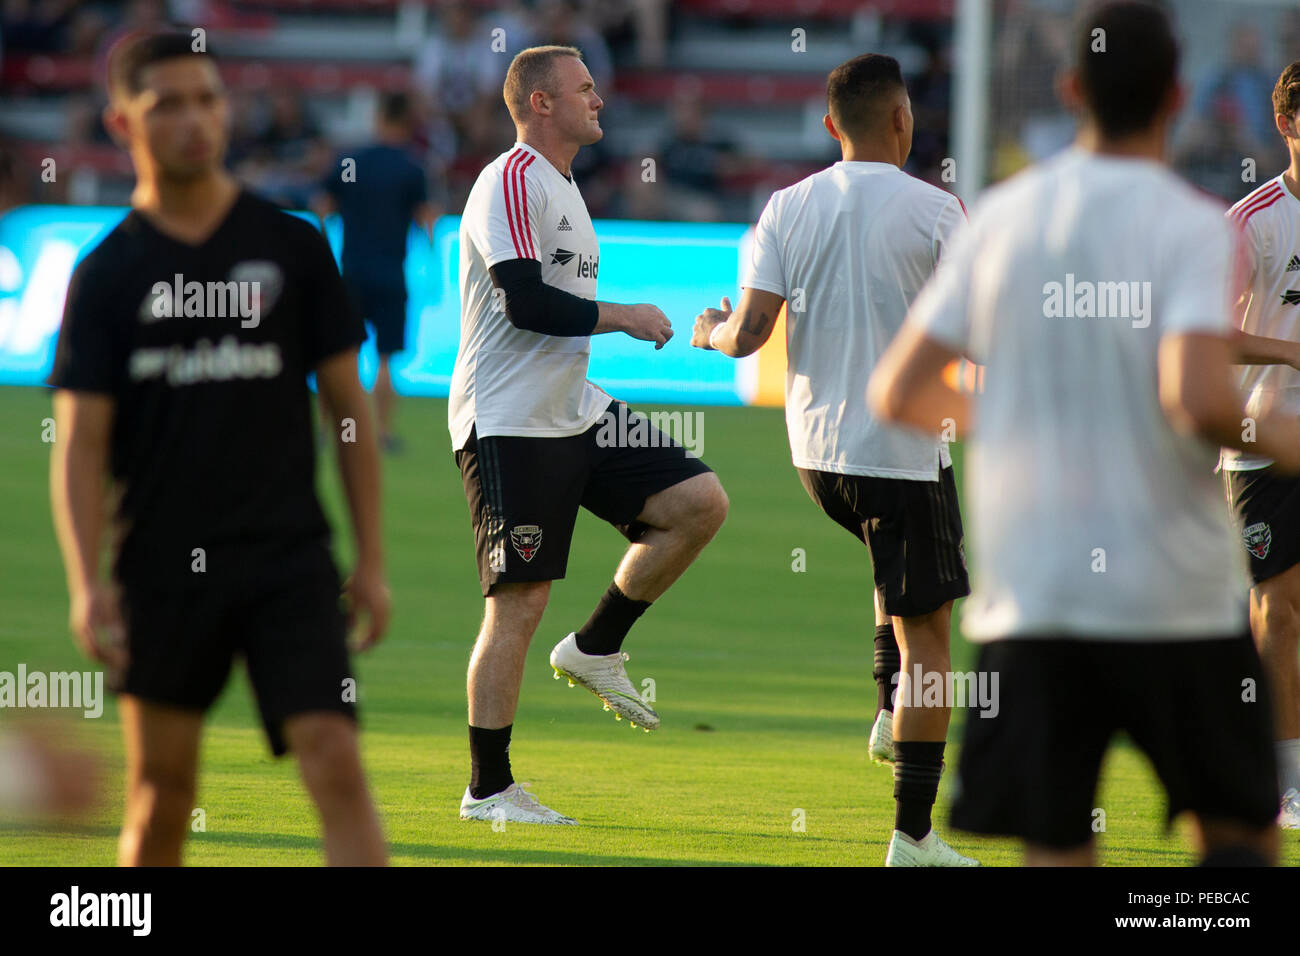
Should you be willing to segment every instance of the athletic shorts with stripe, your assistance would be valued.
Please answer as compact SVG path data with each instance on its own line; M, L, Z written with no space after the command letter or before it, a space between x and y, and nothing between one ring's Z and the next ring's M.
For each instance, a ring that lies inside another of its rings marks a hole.
M876 589L889 616L912 617L934 612L946 603L970 593L963 547L963 530L952 466L941 469L938 482L840 474L796 468L809 496L827 515L867 545L871 555Z
M1282 474L1273 466L1260 469L1223 472L1228 500L1236 515L1248 555L1251 575L1256 584L1282 573L1300 563L1300 478Z
M566 437L477 436L476 429L455 457L461 472L474 533L479 576L484 597L496 584L557 580L565 577L571 540L579 506L611 524L632 543L639 539L648 527L636 520L649 496L711 469L674 439L646 422L644 428L621 429L607 424L633 420L636 414L615 400L593 427L578 435Z

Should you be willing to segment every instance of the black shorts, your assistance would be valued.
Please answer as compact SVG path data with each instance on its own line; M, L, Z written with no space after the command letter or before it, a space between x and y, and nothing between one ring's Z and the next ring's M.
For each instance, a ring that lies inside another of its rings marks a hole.
M1028 843L1060 849L1076 848L1092 840L1099 772L1108 743L1116 732L1124 731L1151 761L1168 795L1167 820L1188 809L1204 818L1263 828L1272 825L1278 813L1276 772L1270 709L1260 661L1248 632L1222 639L1155 641L1011 638L983 645L979 659L979 673L998 676L997 713L987 718L972 710L967 718L951 819L953 827L978 833L1017 837ZM1243 700L1247 678L1254 681L1254 700Z
M113 690L156 703L205 713L224 690L235 655L243 656L271 748L276 757L288 752L281 725L286 718L306 712L335 711L356 719L355 694L345 694L345 679L354 678L346 645L346 625L340 606L340 580L326 543L300 544L271 562L259 561L221 578L205 579L201 572L183 588L157 588L144 583L122 583L122 606L130 658L124 674L115 675Z
M963 530L952 466L941 469L938 481L931 481L848 475L797 468L801 482L814 502L832 519L869 546L875 583L887 615L909 617L932 613L947 602L970 594L963 545Z
M1243 536L1243 544L1249 556L1250 573L1256 584L1281 573L1300 563L1300 477L1290 477L1271 467L1244 471L1224 471L1224 479L1229 502L1235 513Z
M378 353L385 356L403 350L405 346L406 312L407 295L404 281L389 281L345 275L344 279L349 295L358 314L373 327L376 336Z
M557 580L565 576L572 535L580 505L617 528L630 541L636 541L647 528L636 520L650 495L712 470L678 442L647 423L644 430L605 428L605 417L580 435L555 438L496 436L477 438L476 430L455 457L461 471L474 532L478 567L483 594L487 596L495 584ZM614 400L604 413L613 422L636 420L623 403ZM625 432L636 444L607 439Z

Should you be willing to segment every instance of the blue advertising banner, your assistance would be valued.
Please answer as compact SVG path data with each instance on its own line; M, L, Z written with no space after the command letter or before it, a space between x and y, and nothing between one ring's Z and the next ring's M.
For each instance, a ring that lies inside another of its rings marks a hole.
M694 316L726 295L736 302L743 255L747 254L749 227L738 224L669 223L604 220L595 223L601 249L599 296L604 301L656 304L668 315L676 334L663 350L620 334L594 336L589 377L613 395L631 402L707 404L741 404L753 397L754 364L689 347ZM51 369L66 289L74 266L126 215L125 208L25 205L0 216L0 384L40 385ZM446 396L459 342L459 303L457 279L459 217L447 216L437 222L431 246L428 236L413 228L409 236L406 269L408 288L408 350L394 356L392 369L397 389L407 395ZM362 379L372 382L377 361L372 336L361 353ZM336 216L326 227L337 256L341 249L341 228Z

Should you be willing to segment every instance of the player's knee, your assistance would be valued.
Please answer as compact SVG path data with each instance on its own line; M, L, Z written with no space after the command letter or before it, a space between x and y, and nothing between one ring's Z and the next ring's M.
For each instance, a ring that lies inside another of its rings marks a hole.
M314 792L327 791L339 792L363 786L355 727L348 718L338 715L319 715L299 719L289 739L292 748L296 754L303 777Z
M526 628L530 626L535 629L548 604L551 585L549 581L498 584L493 588L488 600L487 622L494 624L503 621L519 623Z
M930 656L939 655L948 656L950 646L949 627L951 602L937 610L924 614L903 618L903 627L895 634L900 647L906 648L910 655L914 657L924 654Z
M724 522L729 510L729 499L716 475L709 475L709 482L703 482L693 497L687 525L707 539L714 535Z
M142 824L154 827L169 827L184 824L191 814L196 794L196 788L192 775L166 767L146 767L130 788L128 795L134 817Z
M1294 646L1300 633L1300 596L1277 594L1263 596L1260 607L1263 627L1262 643L1266 645L1280 643Z

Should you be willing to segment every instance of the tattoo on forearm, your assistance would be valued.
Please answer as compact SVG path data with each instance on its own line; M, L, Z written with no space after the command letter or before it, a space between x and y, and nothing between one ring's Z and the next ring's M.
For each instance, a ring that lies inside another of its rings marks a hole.
M775 316L768 316L764 311L759 311L757 315L746 314L742 322L741 332L756 337L763 337L769 333L775 320Z

